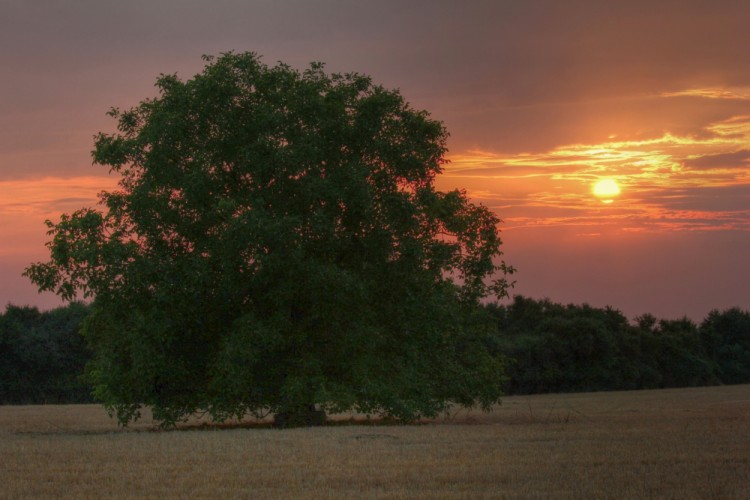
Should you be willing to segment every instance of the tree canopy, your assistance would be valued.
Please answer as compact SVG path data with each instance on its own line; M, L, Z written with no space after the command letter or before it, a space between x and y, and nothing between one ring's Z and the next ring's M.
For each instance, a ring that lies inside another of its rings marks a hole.
M361 74L327 74L319 63L301 72L281 63L269 68L253 53L230 53L207 58L204 70L185 82L175 75L161 75L156 82L159 95L127 110L112 109L118 132L95 136L94 162L120 175L119 189L101 194L100 208L86 208L48 223L50 260L30 265L25 274L42 290L54 291L69 301L79 297L94 299L83 329L94 354L86 370L96 397L124 424L139 417L142 405L152 406L154 417L167 426L200 409L217 419L268 412L289 415L314 405L327 412L352 410L407 419L436 415L452 404L488 407L499 400L504 376L502 357L486 349L494 324L479 306L483 297L505 295L511 270L501 259L498 217L485 207L472 205L463 191L439 192L433 183L445 163L447 131L426 112L412 109L397 91L385 89Z

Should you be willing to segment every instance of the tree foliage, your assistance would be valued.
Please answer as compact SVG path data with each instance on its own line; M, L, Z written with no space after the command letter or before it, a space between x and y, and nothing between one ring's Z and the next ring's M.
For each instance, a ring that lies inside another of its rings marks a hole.
M439 192L433 185L445 162L447 133L441 123L410 107L397 91L387 90L359 74L327 74L318 63L301 73L283 64L268 68L255 54L229 54L207 59L203 72L184 82L175 75L161 75L156 82L160 94L128 110L111 110L119 131L96 136L93 160L122 176L118 190L101 194L101 209L87 208L48 223L50 261L29 266L25 274L43 290L52 290L66 299L93 297L92 312L83 329L95 353L87 371L97 397L124 424L138 417L141 405L152 406L156 418L169 425L200 409L218 419L258 412L294 413L315 404L327 411L355 410L407 419L436 414L452 404L489 406L498 400L503 379L502 359L485 348L494 326L477 306L484 296L505 294L509 269L500 259L499 219L485 207L471 205L463 191Z

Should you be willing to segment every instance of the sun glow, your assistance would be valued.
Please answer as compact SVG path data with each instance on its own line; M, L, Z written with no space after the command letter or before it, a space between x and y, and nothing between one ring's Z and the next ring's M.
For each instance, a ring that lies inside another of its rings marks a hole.
M600 180L594 184L593 191L594 195L598 198L600 198L603 203L612 203L615 197L619 195L621 191L615 180L609 178Z

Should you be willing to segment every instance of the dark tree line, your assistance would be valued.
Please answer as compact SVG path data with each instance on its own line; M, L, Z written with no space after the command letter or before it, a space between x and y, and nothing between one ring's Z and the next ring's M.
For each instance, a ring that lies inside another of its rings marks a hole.
M40 312L37 308L8 305L4 313L0 313L0 404L79 403L92 402L91 389L82 379L84 368L91 356L83 338L79 332L83 321L90 309L81 303L71 303L70 305L46 312Z
M488 305L487 309L496 321L498 329L495 348L510 358L506 390L508 394L643 389L745 383L750 382L750 312L734 308L722 312L712 311L699 326L688 318L673 320L660 320L649 314L641 316L632 324L620 311L610 308L596 308L585 305L562 305L546 300L537 300L517 296L512 304L506 306Z
M488 305L486 309L496 325L492 349L508 358L506 392L510 394L639 389L746 383L750 383L750 312L734 308L723 311L712 311L699 325L688 319L661 320L647 314L630 323L620 311L610 308L596 308L585 305L565 305L518 296L508 306ZM5 313L0 315L0 404L79 403L92 401L90 388L83 380L84 367L91 356L79 331L91 308L79 303L45 312L29 307L7 306Z

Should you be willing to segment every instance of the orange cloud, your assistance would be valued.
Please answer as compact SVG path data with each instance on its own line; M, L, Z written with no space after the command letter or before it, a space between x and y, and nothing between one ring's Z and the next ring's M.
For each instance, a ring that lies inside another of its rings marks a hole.
M732 87L724 88L710 87L708 88L697 88L674 92L665 92L660 94L660 97L696 97L712 99L746 100L750 100L750 87Z
M750 116L742 115L705 126L700 136L676 135L666 132L658 137L634 140L611 140L597 144L576 144L561 146L545 152L516 154L501 154L484 151L472 151L453 156L445 172L445 184L465 185L471 196L476 191L481 202L495 209L506 222L506 229L535 226L600 226L624 231L671 230L750 229L750 186L750 153L747 148L750 138ZM613 179L623 191L606 207L591 194L593 185L603 178Z
M116 187L117 181L116 177L82 176L69 178L53 177L47 177L32 179L12 180L0 181L0 214L43 214L58 213L68 210L73 206L78 208L96 203L98 193L104 190L111 190Z
M116 188L116 179L112 177L83 176L67 178L49 177L30 179L0 181L0 252L0 256L27 254L37 256L46 253L43 243L47 239L44 219L56 220L61 213L71 212L84 207L94 206L98 202L97 195L103 190L110 190Z

